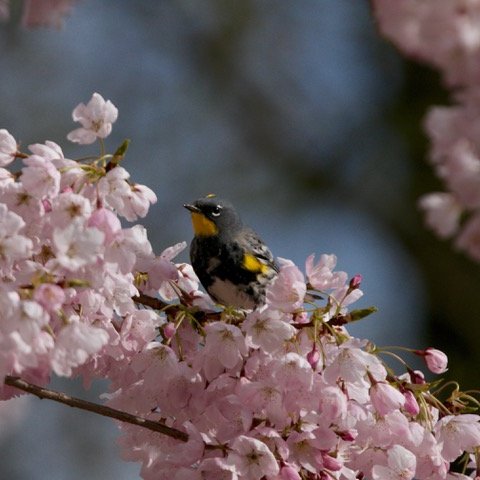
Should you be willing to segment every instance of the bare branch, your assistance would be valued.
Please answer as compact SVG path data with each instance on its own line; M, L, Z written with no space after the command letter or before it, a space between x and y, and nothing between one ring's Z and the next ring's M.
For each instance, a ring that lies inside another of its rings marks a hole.
M63 393L47 389L27 382L17 377L9 376L5 376L4 384L11 386L32 394L41 399L49 399L72 407L91 412L154 431L168 436L186 443L189 438L187 434L174 428L168 427L160 423L153 421L102 405L77 398L69 396Z

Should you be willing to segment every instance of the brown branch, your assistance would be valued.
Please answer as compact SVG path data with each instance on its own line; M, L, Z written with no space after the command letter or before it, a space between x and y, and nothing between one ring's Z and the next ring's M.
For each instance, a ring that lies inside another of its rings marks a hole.
M138 304L151 308L155 310L163 310L173 317L180 311L185 310L181 306L174 304L169 304L155 297L154 297L140 293L138 294L140 295L132 297L133 301ZM221 317L221 312L204 312L198 309L190 312L192 316L200 323L202 323L208 320L219 320Z
M167 307L174 307L174 305L168 304L164 302L157 298L146 295L140 292L138 296L133 297L133 301L140 304L151 308L155 310L161 310Z
M115 419L127 423L148 429L168 436L186 443L189 438L187 434L174 428L168 427L160 423L153 421L102 405L77 398L69 396L63 393L47 389L27 382L17 377L10 376L6 376L4 380L5 384L19 389L32 394L41 399L47 399L67 405L71 407L77 408Z

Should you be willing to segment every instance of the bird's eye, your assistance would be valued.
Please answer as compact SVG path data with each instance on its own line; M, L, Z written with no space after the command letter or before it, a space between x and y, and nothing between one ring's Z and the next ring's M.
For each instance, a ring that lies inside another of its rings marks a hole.
M222 208L222 207L218 205L213 208L211 214L213 215L211 216L218 217L220 215Z

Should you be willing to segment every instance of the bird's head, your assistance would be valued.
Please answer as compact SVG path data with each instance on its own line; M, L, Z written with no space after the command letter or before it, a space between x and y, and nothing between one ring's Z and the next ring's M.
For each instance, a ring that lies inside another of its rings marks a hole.
M232 231L241 226L241 220L234 208L228 201L222 200L211 194L190 204L186 204L183 206L191 212L192 222L195 236L205 237L218 235L220 233L227 230Z

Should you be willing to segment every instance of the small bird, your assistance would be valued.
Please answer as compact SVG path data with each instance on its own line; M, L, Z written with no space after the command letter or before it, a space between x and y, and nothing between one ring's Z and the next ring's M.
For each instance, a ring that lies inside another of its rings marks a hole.
M266 287L274 278L279 270L271 252L255 231L244 225L234 207L227 201L219 199L215 195L211 194L190 204L183 205L191 212L194 235L190 249L190 255L192 266L200 281L214 301L225 306L231 306L243 309L252 309L265 303L265 295Z

